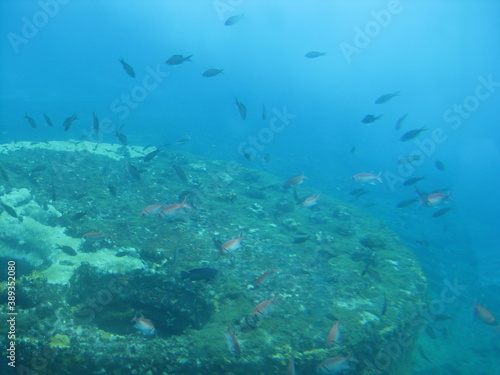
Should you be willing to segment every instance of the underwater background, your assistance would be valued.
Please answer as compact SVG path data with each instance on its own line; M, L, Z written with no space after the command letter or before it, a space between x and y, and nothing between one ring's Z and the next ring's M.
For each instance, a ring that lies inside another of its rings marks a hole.
M95 223L87 232L115 233L114 240L136 249L148 238L168 234L163 247L189 248L190 238L174 239L189 232L189 225L215 235L220 242L243 237L253 243L245 222L248 211L232 208L232 194L258 200L257 211L267 211L266 202L285 213L289 206L274 206L284 195L307 221L306 230L283 232L289 240L263 254L279 264L260 264L262 270L277 268L278 284L248 301L269 299L278 305L255 329L259 330L277 315L286 315L286 297L281 307L277 299L288 280L282 252L302 244L315 255L310 291L313 301L329 295L331 270L315 266L323 261L316 251L328 242L313 233L329 226L320 216L342 202L363 217L384 224L384 239L400 243L418 262L426 281L425 298L415 297L422 305L437 311L421 331L411 354L404 359L412 369L379 369L361 365L360 352L345 370L329 363L316 367L324 358L349 358L350 346L308 359L305 347L291 345L280 360L297 355L296 373L425 374L500 374L500 329L482 316L479 306L500 317L500 254L499 250L500 170L500 3L496 1L378 1L234 0L96 1L68 0L6 1L1 3L0 144L5 145L2 157L2 196L27 187L41 206L49 203L62 213L81 214ZM227 174L235 186L210 198L225 207L169 222L137 217L147 205L182 203L204 205L182 191L211 189L198 181L203 170ZM120 156L121 164L97 158L80 170L88 177L49 179L41 175L68 158L59 153L67 146L54 146L55 156L41 152L52 140L76 146L72 151L79 157L78 142L93 142L92 148ZM236 258L255 257L230 251L233 259L184 255L165 276L205 266L238 270ZM167 370L163 373L245 373L245 345L237 359L223 341L221 358L233 366L219 370ZM131 325L111 331L145 346L162 335L157 321L144 312L146 301L126 313L142 312L155 323L158 333L153 339L135 332ZM26 258L29 248L20 256L12 242L2 242L2 282L6 281L7 260ZM45 270L50 255L38 262L19 263L17 278ZM224 333L245 336L245 324L228 314L233 329L220 325L216 341L224 340ZM255 361L254 374L295 373L285 366L277 368ZM254 227L287 221L278 214L255 214ZM205 301L220 293L215 280L197 287ZM143 252L139 255L148 271L168 260ZM76 238L85 233L75 220L46 222L73 230ZM3 200L4 233L16 205ZM443 291L451 285L460 285L453 301L443 302ZM96 202L104 191L113 202L109 213ZM81 206L72 195L85 185L88 202ZM76 250L91 254L101 249L99 243L94 248L82 246ZM328 327L338 320L349 322L349 317L334 313ZM39 373L65 373L50 366L39 369ZM302 198L319 196L317 204L305 205ZM175 333L197 326L195 317ZM436 205L430 200L432 193L444 195ZM31 357L19 348L19 354L27 365ZM145 289L161 286L139 279ZM259 178L239 168L266 173ZM102 190L92 189L100 178L104 181ZM233 227L229 219L234 212L239 226ZM306 176L286 186L290 177ZM34 171L40 160L47 170ZM214 254L212 235L205 236ZM108 194L109 184L120 193ZM363 247L378 248L374 240ZM197 356L187 354L187 363Z

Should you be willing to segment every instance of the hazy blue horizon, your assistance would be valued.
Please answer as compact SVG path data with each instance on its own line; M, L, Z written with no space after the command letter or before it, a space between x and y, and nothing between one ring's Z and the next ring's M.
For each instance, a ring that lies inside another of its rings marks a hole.
M354 197L348 193L359 186L350 177L359 172L382 172L383 184L365 186L369 193L354 202L388 224L421 258L425 270L440 265L441 276L460 277L464 272L482 285L468 297L481 299L488 287L500 288L500 256L498 250L500 167L500 89L500 2L494 1L284 1L245 0L183 1L101 1L95 4L84 0L8 1L1 3L0 143L25 140L39 141L79 139L92 129L92 112L110 121L110 131L98 141L116 143L115 131L120 128L132 145L172 143L189 135L191 141L177 148L211 158L233 161L252 168L263 169L284 179L303 172L308 178L301 188L318 190L346 201ZM435 210L414 205L404 209L395 207L400 200L417 197L413 186L402 186L402 180L422 176L427 178L416 186L428 192L442 188L451 190L453 211L439 218L431 217ZM398 170L398 158L413 153L423 157L408 174ZM251 163L239 151L255 152L248 137L268 137ZM147 93L133 109L123 103L122 95ZM427 130L412 141L399 141L404 132L425 126ZM176 66L164 64L171 55L191 56L191 60ZM75 112L79 117L68 132L62 129L63 120ZM136 78L130 78L120 64L121 57L135 69ZM235 97L246 106L249 115L243 121L235 104ZM401 93L384 104L373 103L381 94ZM225 69L218 76L207 78L201 75L208 68ZM273 116L282 125L283 113L288 113L287 123L277 131L273 131ZM224 26L225 19L239 14L243 17L232 26ZM372 124L361 123L368 114L384 116ZM37 121L38 129L32 129L24 117L25 113ZM327 53L317 58L304 57L310 50ZM431 242L431 251L415 243L420 239ZM397 120L408 113L401 130L395 130ZM54 121L54 128L45 125L44 112ZM436 160L445 164L444 172L435 168ZM478 267L465 268L475 257ZM261 160L268 153L272 161L268 165ZM262 106L266 106L267 118L262 120ZM498 296L491 304L500 307Z

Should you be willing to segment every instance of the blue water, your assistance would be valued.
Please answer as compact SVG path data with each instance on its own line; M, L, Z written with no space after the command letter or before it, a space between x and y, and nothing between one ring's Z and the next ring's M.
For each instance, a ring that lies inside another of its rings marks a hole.
M237 0L103 1L6 1L0 5L1 28L0 61L0 142L80 139L91 131L93 110L110 124L98 141L117 143L115 132L119 127L133 145L163 145L188 136L192 139L182 149L208 157L233 161L287 178L302 172L308 177L306 184L334 197L351 200L350 190L358 187L350 178L358 172L382 172L383 184L365 186L369 193L354 202L388 224L419 256L430 283L432 299L439 295L445 279L457 279L468 288L445 313L456 316L447 329L455 336L439 339L441 350L432 365L462 368L464 373L499 374L500 337L471 317L470 307L478 300L500 318L500 265L499 244L500 178L500 103L500 3L496 1L292 1ZM402 186L402 181L419 175L427 178L417 186L428 192L441 188L450 189L454 199L446 205L455 209L440 218L431 217L436 210L415 205L402 209L395 207L399 201L416 197L413 187ZM420 163L411 172L398 170L397 158L413 153L421 155ZM427 130L412 141L400 142L403 132L425 126ZM167 58L175 54L193 57L177 67L164 64ZM63 120L76 111L79 118L68 132L62 130ZM383 104L373 104L379 96L400 91L400 95ZM121 57L135 69L136 78L129 77L119 63ZM242 120L234 103L235 97L247 107L248 117ZM208 68L224 69L222 74L207 79L200 74ZM360 121L368 114L384 116L369 126ZM223 24L227 17L244 14L241 20L230 27ZM419 372L432 373L431 364L419 359ZM33 116L39 127L32 130L23 115ZM408 113L402 129L395 131L396 120ZM323 57L305 58L308 51L327 52ZM42 118L45 112L56 125L49 128ZM447 168L440 172L433 164L439 159ZM254 157L251 163L243 158L242 149ZM126 105L122 95L132 95L132 103ZM262 119L262 105L266 105L267 119ZM258 146L252 145L249 137L257 137ZM262 162L267 153L272 162ZM415 241L427 241L425 247Z

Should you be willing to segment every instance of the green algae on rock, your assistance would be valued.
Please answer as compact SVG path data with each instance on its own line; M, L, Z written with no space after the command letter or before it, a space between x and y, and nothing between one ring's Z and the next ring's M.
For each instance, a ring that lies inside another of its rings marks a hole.
M18 345L22 362L29 363L34 352L49 344L57 354L58 361L48 361L46 374L75 374L104 371L109 374L138 373L215 374L284 373L288 359L293 356L299 373L312 373L319 362L329 357L354 353L360 363L354 364L357 373L411 374L404 366L420 327L420 313L426 302L426 281L413 254L386 225L347 203L322 195L317 212L297 205L291 189L282 189L283 180L263 172L167 149L145 164L142 160L147 153L140 147L75 142L51 142L47 143L0 145L0 161L11 177L3 183L3 198L25 189L31 197L13 204L23 221L2 213L0 217L8 226L2 226L0 241L3 257L18 256L37 269L32 275L19 275L23 298L35 302L21 306ZM191 208L169 221L154 217L140 217L139 213L148 205L180 203L185 197ZM208 282L181 280L180 271L208 266L221 272L220 278ZM137 312L152 320L157 330L156 337L146 337L136 333L130 322ZM45 165L34 180L15 170L22 160L34 160ZM228 350L224 336L228 322L241 346L241 357L238 361ZM341 342L326 349L324 340L336 319L341 319ZM220 256L220 244L240 234L246 239L238 250ZM259 304L274 297L272 306L256 317L249 318ZM134 179L125 170L129 161L141 171L141 181ZM259 276L270 270L278 270L257 288L251 286ZM399 356L387 357L387 351L402 337L407 339L398 348ZM318 196L318 192L304 184L297 187L300 195ZM81 237L88 232L98 232L104 236L96 241L86 241ZM57 245L68 245L76 250L77 256L70 256L57 249ZM187 183L178 178L172 164L179 166L185 172ZM70 220L74 212L87 212L80 220ZM116 196L108 193L108 184L117 187ZM36 296L42 289L45 302ZM309 239L294 243L301 236Z

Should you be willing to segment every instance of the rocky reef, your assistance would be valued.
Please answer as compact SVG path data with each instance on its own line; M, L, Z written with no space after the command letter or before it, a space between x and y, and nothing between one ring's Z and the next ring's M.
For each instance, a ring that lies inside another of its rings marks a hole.
M152 161L144 158L153 148L75 142L19 143L0 146L2 211L0 215L0 259L17 261L17 353L20 366L44 374L285 374L289 358L294 358L297 373L315 373L318 364L329 357L353 355L351 374L412 374L410 353L421 327L420 315L426 304L426 282L415 256L384 223L336 198L321 195L316 206L306 207L297 203L305 198L319 196L308 181L291 190L283 187L284 179L234 164L207 159L173 149L162 149ZM211 268L219 271L216 277L207 281L179 277L181 272L197 268ZM155 335L141 334L131 320L141 314L155 325ZM188 207L181 207L174 216L161 218L152 206L181 205L183 201ZM340 320L340 340L326 347L327 336L333 324ZM228 326L242 353L229 350L226 340ZM228 241L242 239L238 244L222 252Z

